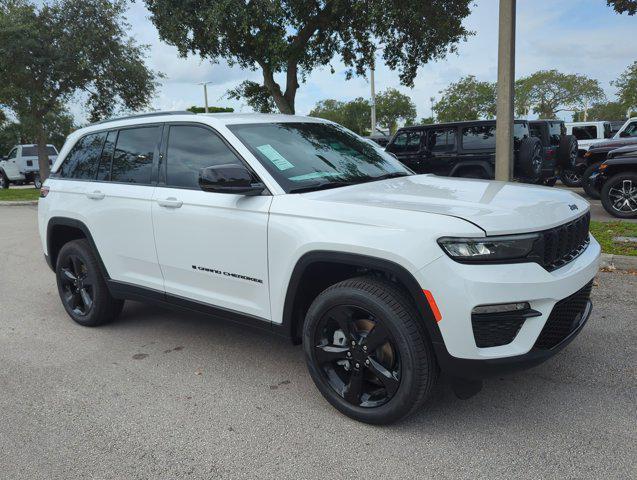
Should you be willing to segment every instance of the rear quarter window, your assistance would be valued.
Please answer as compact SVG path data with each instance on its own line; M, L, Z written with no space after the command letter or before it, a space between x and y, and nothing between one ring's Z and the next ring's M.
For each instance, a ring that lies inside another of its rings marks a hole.
M89 134L81 138L74 146L64 160L57 173L61 178L76 179L84 179L82 180L94 179L97 171L98 164L106 136L106 132L97 132L99 133Z
M38 156L37 147L38 146L24 146L22 149L22 156ZM47 146L46 151L47 151L47 155L52 156L54 156L58 154L56 150L53 146Z
M495 142L496 144L495 133L496 128L495 125L476 125L478 126L464 127L462 130L462 141L463 149L468 150L490 150L495 149Z

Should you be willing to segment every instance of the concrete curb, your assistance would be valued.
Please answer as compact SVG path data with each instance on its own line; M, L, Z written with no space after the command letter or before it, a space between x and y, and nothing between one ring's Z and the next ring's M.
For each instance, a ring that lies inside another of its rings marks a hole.
M3 206L15 206L34 205L38 205L38 201L36 200L32 200L30 201L0 201L0 207Z
M608 268L620 270L633 270L637 271L637 256L628 256L608 254L602 253L601 258L601 268Z

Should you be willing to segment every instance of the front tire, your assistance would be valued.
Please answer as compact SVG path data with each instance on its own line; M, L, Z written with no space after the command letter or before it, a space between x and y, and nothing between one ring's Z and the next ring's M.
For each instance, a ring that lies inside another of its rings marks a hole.
M33 182L36 189L41 189L42 185L42 183L41 178L39 173L38 173L36 174L35 174Z
M76 322L84 326L98 326L113 320L121 313L125 301L112 298L101 272L98 260L87 240L82 239L69 242L64 245L58 255L56 267L56 275L59 294L63 305L69 316Z
M591 181L590 176L597 171L602 162L595 162L587 167L583 174L581 183L583 189L588 196L593 199L600 199L601 192L599 188Z
M311 376L320 392L337 410L354 419L371 424L386 424L400 420L419 408L427 398L437 378L438 369L433 349L417 313L403 292L390 282L366 277L360 277L343 281L326 289L314 301L308 311L303 329L303 341L306 362Z
M602 205L608 213L618 218L637 218L637 173L625 172L616 175L607 180L602 187L601 196Z

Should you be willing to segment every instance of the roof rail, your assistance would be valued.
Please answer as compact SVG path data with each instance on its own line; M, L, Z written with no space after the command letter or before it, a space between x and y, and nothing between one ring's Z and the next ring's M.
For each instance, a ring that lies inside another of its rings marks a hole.
M164 111L162 112L155 112L145 113L127 116L114 118L106 119L93 123L93 125L103 124L106 123L123 120L142 118L159 116L172 115L196 115L190 111Z

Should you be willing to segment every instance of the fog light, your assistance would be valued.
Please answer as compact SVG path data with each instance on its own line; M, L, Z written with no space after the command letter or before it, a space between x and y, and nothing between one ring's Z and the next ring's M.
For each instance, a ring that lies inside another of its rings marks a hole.
M517 302L519 303L498 304L488 305L484 305L478 306L473 308L472 314L487 314L500 313L521 311L530 309L530 306L528 302Z

